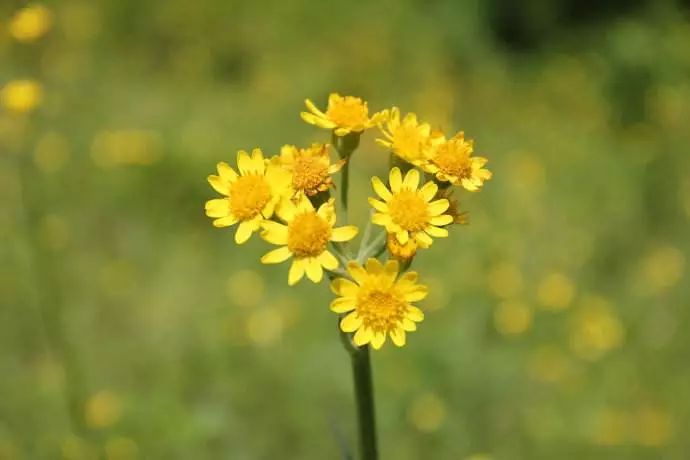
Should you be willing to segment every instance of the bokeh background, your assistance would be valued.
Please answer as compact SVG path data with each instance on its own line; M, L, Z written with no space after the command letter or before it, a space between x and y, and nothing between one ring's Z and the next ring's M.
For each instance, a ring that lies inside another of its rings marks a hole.
M690 2L669 0L597 1L312 1L65 0L34 4L4 0L0 10L0 459L336 459L355 442L350 366L338 338L325 284L287 288L287 264L265 267L257 260L269 247L257 238L242 247L234 246L231 230L212 228L202 203L215 195L204 179L221 159L233 161L236 150L258 146L273 154L281 145L328 141L328 134L299 120L305 96L323 105L330 91L363 96L374 110L396 105L449 132L464 129L495 174L481 192L460 196L471 222L420 255L414 263L432 292L422 305L428 316L403 350L388 346L373 356L382 459L685 459L690 451L690 410L688 241L690 208ZM352 218L360 225L366 220L369 176L386 174L387 157L367 132L353 162Z

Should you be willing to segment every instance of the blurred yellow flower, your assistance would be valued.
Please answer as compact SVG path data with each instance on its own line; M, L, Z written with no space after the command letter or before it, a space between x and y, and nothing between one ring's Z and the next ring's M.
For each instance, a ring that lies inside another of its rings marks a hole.
M342 96L337 93L331 93L329 96L327 109L325 113L317 108L310 99L304 100L309 112L301 112L301 116L304 121L310 124L327 129L333 129L337 136L344 136L350 133L359 133L384 121L388 115L387 111L381 111L376 113L370 117L367 103L360 98L351 96Z
M498 306L494 312L494 324L499 333L506 336L514 336L519 335L528 330L532 323L533 314L530 307L520 302L512 301L504 301Z
M636 411L633 418L633 424L635 440L641 445L650 447L666 445L674 432L673 420L670 413L662 408L651 406L643 406Z
M487 275L487 281L488 287L492 293L498 297L505 299L509 299L518 295L523 291L523 279L520 267L513 263L509 262L501 262L491 267Z
M278 215L287 225L272 221L263 221L261 237L270 243L282 246L266 254L261 258L261 262L267 264L280 263L293 256L293 261L289 271L288 284L293 285L303 278L304 274L313 282L320 282L323 276L323 269L334 270L338 265L338 259L326 248L329 242L343 242L348 241L355 237L358 231L357 227L351 225L335 228L336 217L333 199L321 205L317 211L307 198L303 198L296 204L289 200L284 200L280 205L277 211Z
M384 265L376 259L369 258L364 267L355 261L348 262L347 270L354 281L344 278L337 278L331 284L331 288L338 297L331 303L330 308L334 313L349 313L340 321L340 329L345 332L355 332L353 339L355 345L360 346L370 343L374 349L380 349L389 335L395 345L400 347L406 344L406 332L416 331L416 322L421 322L424 317L423 312L410 303L424 299L427 295L427 287L417 283L417 272L407 272L399 277L399 263L391 259Z
M408 421L419 431L429 433L434 432L441 428L445 421L447 413L444 401L439 397L432 393L427 393L421 395L414 400L408 409L407 414Z
M405 244L412 238L421 248L427 248L433 243L432 237L448 237L448 231L440 226L448 225L453 221L453 217L443 213L449 208L449 202L446 198L433 201L439 187L431 181L424 184L419 190L420 174L416 169L409 170L403 179L400 169L396 167L389 172L390 191L377 176L371 179L374 190L384 201L369 197L369 203L377 212L372 217L372 223L386 227L387 233L393 233L400 244Z
M160 159L163 151L160 135L156 131L139 129L119 129L117 130L104 130L97 133L91 147L91 156L95 164L103 168L109 168L120 165L130 165L147 166L155 163Z
M302 149L291 145L286 145L281 148L280 159L282 165L292 173L292 186L297 195L304 194L311 196L315 195L319 192L327 191L333 184L332 175L341 169L346 160L341 160L335 163L331 163L328 150L330 145L324 144L313 144L311 147Z
M240 222L234 237L237 244L244 244L255 231L259 230L264 219L272 216L276 206L289 189L290 181L290 174L275 161L267 162L260 149L253 149L251 156L246 151L239 151L237 157L237 163L239 174L224 161L217 164L218 175L210 175L207 180L215 190L226 197L207 201L205 207L206 215L215 219L212 224L217 227L228 227Z
M437 136L432 135L432 130L428 123L419 123L416 114L408 113L401 121L399 108L393 107L391 110L390 115L384 127L380 126L382 133L386 139L375 139L378 144L390 150L404 160L414 165L423 165L428 159L429 150Z
M572 324L570 336L570 345L573 351L581 358L593 361L599 359L606 353L622 345L625 335L625 330L609 303L603 298L593 296L585 299L582 306L576 313Z
M104 447L106 458L106 460L134 460L140 457L140 451L136 442L130 438L122 437L116 437L107 440Z
M111 426L120 420L122 413L122 405L121 398L116 394L108 390L103 390L96 393L89 398L86 403L86 411L85 416L88 426L98 429L106 428Z
M562 310L568 307L572 301L575 295L575 286L569 277L561 273L554 272L545 276L540 282L537 289L537 297L540 303L545 309L552 310Z
M42 5L32 5L20 9L14 16L9 23L8 28L10 35L16 40L22 42L32 42L42 37L50 30L53 20L51 11L46 7Z
M18 113L27 113L32 111L41 103L43 96L43 89L39 82L32 80L14 80L7 83L0 92L0 101L7 110Z
M482 186L484 181L492 178L492 173L483 167L488 161L485 157L472 157L473 149L473 141L466 141L462 131L452 138L435 145L429 157L429 161L423 165L423 169L427 172L434 174L439 181L447 181L454 185L460 185L468 191L477 191Z

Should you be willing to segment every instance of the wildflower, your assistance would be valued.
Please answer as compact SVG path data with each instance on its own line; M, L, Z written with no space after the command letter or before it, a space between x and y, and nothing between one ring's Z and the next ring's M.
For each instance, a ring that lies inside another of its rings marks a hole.
M492 173L483 167L488 161L485 157L472 157L473 149L473 142L465 140L464 133L461 132L449 140L445 140L434 147L428 163L423 166L424 171L434 174L438 180L449 182L454 185L459 184L468 191L477 191L482 186L484 181L492 178Z
M33 80L14 80L7 83L0 92L0 103L6 108L11 111L19 113L28 113L35 109L41 102L43 95L43 90L41 84Z
M385 110L376 113L369 118L368 104L360 98L351 96L342 96L337 93L331 93L329 97L327 109L325 113L318 109L309 98L305 100L305 104L310 112L301 112L301 116L304 121L310 124L327 129L334 129L336 136L344 136L351 133L360 133L365 130L382 122L386 119L388 114Z
M8 29L11 36L16 40L22 42L31 42L40 38L48 32L52 24L52 14L50 10L44 6L40 5L24 7L16 13L8 25Z
M323 276L323 269L334 270L338 265L338 261L335 257L327 248L329 242L343 242L348 241L355 237L358 231L356 226L346 226L334 228L336 218L333 199L323 204L316 211L308 198L304 197L296 204L289 200L284 200L280 205L277 211L278 215L286 224L270 221L263 222L261 236L270 243L282 246L262 256L261 262L267 264L281 263L291 257L294 258L288 274L288 285L294 285L306 275L312 282L320 282Z
M416 114L408 113L401 121L399 108L395 107L391 110L390 116L384 127L380 126L382 133L386 139L375 139L378 144L391 150L392 152L411 164L418 165L422 165L427 161L428 151L434 144L439 137L438 133L432 132L430 125L427 123L419 123Z
M263 220L271 217L277 204L289 188L290 174L273 161L267 163L260 149L253 149L251 156L246 151L239 151L237 157L237 163L239 174L224 161L217 164L218 175L210 175L207 180L214 189L226 197L207 201L205 207L207 216L214 218L213 225L217 227L227 227L239 223L235 236L236 243L241 244L247 241L255 231L259 229Z
M286 145L281 148L280 158L281 164L292 173L292 188L299 194L305 194L309 196L315 195L319 192L326 191L334 184L331 175L340 170L346 161L342 160L332 164L331 163L328 151L329 145L325 144L313 144L310 148L303 149L290 145Z
M395 234L389 233L387 236L387 249L391 256L401 262L406 262L412 259L415 255L417 251L418 245L414 239L410 239L404 244L399 243Z
M447 225L453 221L453 217L443 213L449 208L449 201L444 198L433 201L439 187L430 180L418 190L420 175L416 169L409 170L403 179L399 168L395 167L389 172L390 191L377 176L371 179L374 190L384 201L369 197L369 202L378 212L372 216L372 223L386 227L387 232L395 235L398 242L404 245L412 238L421 248L427 248L433 243L432 237L448 237L448 230L438 227Z
M369 258L364 267L354 261L348 262L347 269L354 281L343 278L337 278L331 284L331 288L338 297L331 303L330 308L334 313L349 313L340 321L340 329L345 332L354 332L353 341L358 347L369 343L376 349L382 348L387 336L399 347L405 345L407 332L415 331L417 322L424 320L424 312L410 303L424 299L427 295L428 290L426 286L416 283L418 277L416 272L407 272L399 277L399 263L393 259L384 264L373 258Z

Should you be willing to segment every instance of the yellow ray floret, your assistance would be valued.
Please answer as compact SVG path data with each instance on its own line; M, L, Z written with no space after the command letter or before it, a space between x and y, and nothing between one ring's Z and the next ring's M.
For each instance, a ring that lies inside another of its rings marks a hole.
M348 263L347 270L354 281L344 278L337 278L331 284L332 291L338 296L330 305L331 310L340 314L345 314L340 323L341 330L345 332L354 332L353 341L358 347L370 343L374 349L380 349L389 335L394 344L400 347L406 344L406 332L416 331L416 322L421 322L424 317L423 311L411 304L426 298L428 290L426 286L417 284L417 272L407 272L399 277L399 263L393 259L384 265L376 259L369 258L364 267L353 261Z
M316 107L311 100L306 99L305 102L309 112L301 112L301 116L304 121L310 124L327 129L333 129L337 136L344 136L350 133L359 133L378 124L383 122L388 116L388 112L384 110L376 113L370 117L367 103L360 98L351 96L342 96L337 93L331 93L328 100L328 105L325 113Z
M262 224L263 228L261 235L269 243L281 246L277 249L271 251L262 257L261 262L267 264L280 263L293 256L293 261L288 274L288 285L294 285L306 275L312 282L320 282L323 276L323 268L334 271L338 265L338 260L327 248L329 242L343 242L348 241L355 237L358 231L357 227L353 226L334 227L336 220L334 205L332 199L321 205L317 211L308 199L304 197L296 204L289 200L284 200L280 205L277 211L278 215L286 224L270 221L266 221Z
M282 165L292 173L292 187L297 195L305 194L311 196L323 191L327 191L333 184L332 175L341 169L346 160L341 160L335 163L331 163L329 152L329 145L325 144L313 144L311 147L302 149L291 145L286 145L281 148L280 159Z
M207 201L205 207L206 215L215 219L212 224L217 227L227 227L239 223L235 236L235 241L239 244L246 242L254 232L258 230L263 220L272 216L277 203L289 192L290 180L290 173L274 161L268 162L264 157L260 149L254 149L250 155L244 151L239 151L237 157L237 166L239 170L239 174L225 162L218 163L217 167L218 175L210 175L207 180L213 188L225 197Z
M485 180L492 178L492 173L482 167L489 161L485 158L472 156L473 150L473 142L464 139L464 133L460 132L452 138L439 143L434 147L428 163L423 166L424 170L435 175L439 181L447 181L454 185L460 185L468 191L479 191Z
M432 237L448 237L448 231L440 226L446 226L453 221L453 217L445 213L449 206L449 201L445 198L434 200L439 187L431 180L418 189L420 178L419 172L415 169L409 170L403 179L400 169L396 167L390 171L389 179L390 189L386 187L378 177L372 178L372 184L375 192L383 201L373 198L369 198L369 203L377 212L372 217L372 223L383 226L388 233L394 234L399 243L404 245L411 239L415 240L416 244L423 248L429 247L433 242Z
M385 138L375 140L378 144L390 150L405 161L418 166L423 164L427 161L430 150L438 137L436 133L432 131L429 123L420 123L415 113L409 113L401 120L399 108L395 107L391 109L390 117L385 124L380 126L381 131Z

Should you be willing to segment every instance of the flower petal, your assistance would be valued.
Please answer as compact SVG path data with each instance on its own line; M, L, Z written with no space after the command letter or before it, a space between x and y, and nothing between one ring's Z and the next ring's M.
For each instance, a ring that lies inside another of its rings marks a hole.
M373 188L377 195L379 195L383 200L387 202L392 198L392 194L379 178L375 176L371 180Z
M415 237L414 235L415 240L419 246L423 248L427 248L431 246L433 242L433 240L429 235L422 231L415 233Z
M453 218L452 216L447 214L444 214L439 216L435 216L429 219L429 223L432 225L437 226L447 225L453 222Z
M217 219L213 221L213 225L218 228L227 227L231 226L238 222L238 220L235 216L229 215L228 216L222 217Z
M344 313L356 309L356 299L353 297L338 297L331 302L330 306L330 310L336 313Z
M440 199L429 203L428 209L429 213L433 216L437 216L441 214L447 210L449 206L449 200L445 199Z
M416 322L421 322L424 318L424 313L418 308L414 306L410 305L407 309L406 318Z
M383 266L380 261L374 258L369 258L366 262L365 268L368 273L373 275L377 275L383 272Z
M265 264L273 264L280 263L288 259L292 254L287 246L282 246L267 253L261 257L261 262Z
M414 331L417 329L416 323L407 318L403 318L402 323L402 327L404 330L409 332Z
M340 327L343 332L353 332L357 330L361 327L362 323L362 318L358 316L357 311L350 313L342 319L340 323Z
M373 336L371 340L371 344L373 348L377 350L381 348L384 343L386 338L386 334L383 332L376 332Z
M345 226L332 229L331 237L331 241L338 242L343 242L348 241L352 239L356 236L358 232L358 227L351 225L349 226Z
M391 339L396 346L401 347L405 345L406 341L406 337L405 330L401 327L399 327L390 331L389 335Z
M420 180L420 175L418 169L410 169L406 174L403 182L403 186L405 189L414 191L418 188Z
M337 295L347 297L354 297L357 293L359 288L355 283L347 279L343 278L337 278L331 282L330 286L332 291Z
M221 178L225 181L229 183L233 183L238 177L237 172L225 162L219 162L217 165L217 170Z
M230 183L219 176L215 175L208 175L207 180L214 190L223 195L229 195L230 189Z
M229 200L226 198L222 198L220 199L214 199L210 200L205 203L205 212L208 217L217 218L228 216L230 213Z
M441 228L431 225L430 225L426 227L424 231L428 234L433 237L439 238L448 237L449 234L447 229L443 228Z
M303 278L305 270L304 268L305 266L304 259L295 259L292 264L289 270L288 279L288 285L292 286L294 285Z
M362 346L370 342L373 336L372 331L368 328L362 327L354 334L353 341L357 346Z
M369 204L377 211L381 212L382 213L386 213L388 212L388 208L387 204L374 198L370 197L368 199Z
M432 181L425 183L419 191L425 201L430 202L435 196L438 191L438 186Z
M246 151L240 150L237 155L237 165L240 172L242 176L249 174L253 171L253 163L249 155Z
M318 261L325 269L330 270L334 270L338 267L339 263L336 257L328 250L324 250L324 252L318 256Z
M350 274L355 281L361 286L368 278L368 274L360 264L355 261L350 261L347 265L347 269Z
M259 235L266 241L272 244L279 245L286 245L288 240L288 226L276 222L270 221L265 221L261 224L264 231Z
M422 300L428 295L428 287L425 285L416 285L413 289L408 290L404 293L404 297L407 302L414 302Z
M391 169L389 176L389 181L392 193L397 193L400 191L402 184L402 175L401 171L397 166Z
M253 232L257 229L257 225L254 220L246 220L248 221L243 221L239 224L235 234L235 242L238 244L242 244L246 242L251 236Z
M321 281L323 277L323 271L322 267L317 258L311 258L307 259L306 267L305 268L307 277L316 284Z

